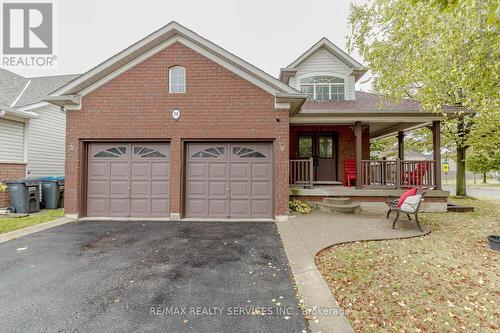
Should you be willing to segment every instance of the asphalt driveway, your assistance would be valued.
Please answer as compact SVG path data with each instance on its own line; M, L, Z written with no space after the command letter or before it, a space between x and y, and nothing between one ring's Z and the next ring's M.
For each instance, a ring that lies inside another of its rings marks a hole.
M4 332L127 332L131 331L150 332L301 332L307 329L305 321L297 306L297 302L286 257L274 223L113 222L79 222L64 225L0 244L0 323Z

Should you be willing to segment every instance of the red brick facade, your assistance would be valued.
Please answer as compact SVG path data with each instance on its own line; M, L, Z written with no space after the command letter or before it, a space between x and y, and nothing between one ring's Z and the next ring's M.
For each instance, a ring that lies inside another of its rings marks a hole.
M226 69L179 43L175 43L141 63L84 97L81 111L67 111L66 170L65 208L67 214L84 214L80 206L83 186L80 177L82 162L81 152L83 147L82 140L107 139L111 140L128 139L170 140L171 144L171 213L183 213L183 142L198 139L202 140L213 139L229 140L248 139L274 141L275 207L275 215L282 215L288 213L288 149L289 135L288 110L275 110L275 97ZM168 69L175 65L183 65L186 69L186 94L168 94ZM176 108L181 109L181 118L177 121L172 120L171 111Z
M16 179L20 178L24 178L26 175L26 163L0 163L0 182L3 181ZM0 192L0 207L8 207L10 204L8 192Z
M290 159L297 159L298 137L301 133L333 133L337 135L338 144L337 142L338 154L337 158L338 174L338 181L343 182L344 160L349 159L355 160L355 136L353 126L343 125L302 125L298 126L290 126ZM368 127L364 127L362 141L362 159L367 160L370 158L370 145Z

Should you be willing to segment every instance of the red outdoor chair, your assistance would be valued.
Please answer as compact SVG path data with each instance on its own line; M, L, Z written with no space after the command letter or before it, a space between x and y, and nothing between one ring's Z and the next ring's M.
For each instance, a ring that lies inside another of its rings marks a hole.
M423 162L419 162L414 170L406 172L404 175L403 184L409 186L419 186L423 184L423 179L426 173L428 168L427 163Z
M351 180L356 180L356 161L354 160L344 160L344 186L346 186L350 187L351 185Z

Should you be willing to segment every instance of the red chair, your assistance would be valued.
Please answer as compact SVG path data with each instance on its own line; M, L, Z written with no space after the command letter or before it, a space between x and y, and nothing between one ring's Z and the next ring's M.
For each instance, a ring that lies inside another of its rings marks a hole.
M349 188L351 185L351 180L356 180L356 161L354 160L344 160L344 186L346 186L346 184Z
M423 183L423 179L426 174L428 168L428 164L424 162L418 162L415 167L414 170L409 171L404 174L403 184L407 186L421 186Z

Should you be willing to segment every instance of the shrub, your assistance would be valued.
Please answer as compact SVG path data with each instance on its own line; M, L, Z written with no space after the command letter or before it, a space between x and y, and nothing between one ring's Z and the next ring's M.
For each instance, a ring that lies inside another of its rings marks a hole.
M8 188L7 185L0 182L0 192L4 192L7 191Z
M289 201L289 208L294 212L296 212L302 214L307 214L311 212L311 210L310 206L306 203L302 201L295 199Z

